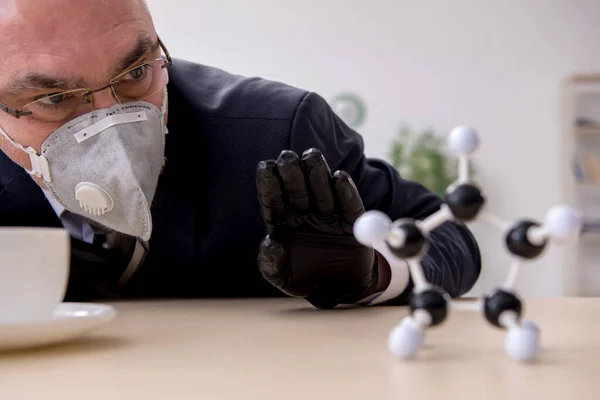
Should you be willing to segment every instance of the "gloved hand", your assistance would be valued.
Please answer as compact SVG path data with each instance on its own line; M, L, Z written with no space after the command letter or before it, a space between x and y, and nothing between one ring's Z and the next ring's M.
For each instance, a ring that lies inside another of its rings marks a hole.
M288 295L305 299L318 308L332 308L340 304L354 304L372 294L376 291L378 279L377 259L373 250L358 243L353 235L353 225L357 218L364 213L364 206L354 183L347 172L339 171L332 174L321 152L315 148L303 152L302 159L293 151L283 151L276 160L260 161L257 170L257 185L262 214L267 228L267 235L260 245L258 262L261 273L267 281Z

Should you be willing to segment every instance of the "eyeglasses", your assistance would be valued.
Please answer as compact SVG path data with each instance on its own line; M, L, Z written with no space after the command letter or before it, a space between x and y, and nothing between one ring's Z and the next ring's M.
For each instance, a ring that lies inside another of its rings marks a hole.
M110 80L108 84L98 89L83 88L47 94L40 96L33 101L26 104L20 109L11 108L0 102L0 110L1 110L16 118L20 118L24 116L31 116L39 121L52 122L65 121L72 118L82 109L91 110L93 106L93 94L109 89L115 100L119 103L123 103L146 100L163 89L168 82L168 76L167 67L171 65L172 61L167 49L159 38L158 46L162 53L157 59L156 54L158 49L154 50L148 57Z

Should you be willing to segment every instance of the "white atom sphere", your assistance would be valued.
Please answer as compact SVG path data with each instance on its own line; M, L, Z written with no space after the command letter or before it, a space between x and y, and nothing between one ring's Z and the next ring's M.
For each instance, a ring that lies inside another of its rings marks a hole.
M383 241L387 237L391 223L391 219L383 212L376 210L372 210L365 213L357 219L353 227L353 232L355 237L358 242L366 246L372 246L376 243Z
M477 132L472 128L465 125L454 128L450 133L448 139L448 147L451 152L457 156L466 155L470 155L478 149L480 142Z
M560 242L566 242L577 237L581 228L581 215L571 207L564 205L560 205L552 208L548 211L545 218L544 227L551 237L551 238Z
M539 332L537 331L535 326L527 325L516 327L509 330L505 339L505 351L511 358L517 361L529 361L535 358L537 354L539 345Z
M391 330L388 336L388 349L394 356L406 359L410 359L414 358L424 342L425 332L417 328L416 324L407 317L399 324Z
M540 334L540 330L538 326L532 320L523 318L525 319L522 319L521 324L524 327L533 331L539 336Z

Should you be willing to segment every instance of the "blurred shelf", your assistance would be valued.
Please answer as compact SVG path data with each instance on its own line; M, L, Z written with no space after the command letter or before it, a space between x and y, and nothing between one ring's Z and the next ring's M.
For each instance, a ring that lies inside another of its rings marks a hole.
M576 292L580 295L584 293L600 293L600 257L600 73L590 73L574 75L567 80L564 93L564 133L567 137L566 144L562 149L569 152L563 154L563 160L569 160L565 164L567 180L565 187L567 191L566 195L583 214L582 225L578 239L576 251L569 252L569 264L578 265L576 269L567 271L569 282L574 282Z
M576 74L572 75L567 78L567 82L572 83L578 83L591 84L598 83L600 80L600 74L596 73L584 73L580 74Z
M600 244L600 233L593 232L595 233L582 233L579 237L579 243L582 245L591 245L600 250L600 246L597 245Z
M596 74L581 74L572 76L568 78L565 82L568 94L576 96L582 94L588 95L591 94L596 94L600 95L600 74L594 73Z
M581 235L591 234L596 235L600 235L600 217L590 216L592 215L587 215L582 218L581 223Z
M596 190L600 190L600 180L596 182L584 181L575 182L577 183L575 185L577 189L586 190L590 190L594 191Z
M596 135L600 137L600 127L594 127L579 127L575 128L575 134L579 136L596 136Z
M583 218L582 225L579 237L580 244L594 244L596 245L600 243L600 218Z

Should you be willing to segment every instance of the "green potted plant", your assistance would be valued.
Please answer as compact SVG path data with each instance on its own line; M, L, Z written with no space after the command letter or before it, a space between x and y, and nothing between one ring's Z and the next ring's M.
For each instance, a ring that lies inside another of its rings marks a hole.
M399 174L404 178L419 183L435 193L443 197L448 186L458 179L458 161L446 152L446 137L440 135L430 128L422 131L413 131L404 125L392 142L392 146L389 155L391 165L398 170Z

